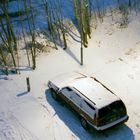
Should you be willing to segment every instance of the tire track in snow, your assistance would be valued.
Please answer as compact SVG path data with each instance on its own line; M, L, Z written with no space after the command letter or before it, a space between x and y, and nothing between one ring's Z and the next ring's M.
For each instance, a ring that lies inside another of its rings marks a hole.
M0 140L39 140L34 136L20 124L16 118L11 114L5 114L2 112L0 112Z
M58 118L59 117L55 116L54 110L53 112L46 104L40 103L43 107L44 108L45 108L51 117L51 118L48 125L46 129L46 131L48 134L48 140L65 140L64 134L66 137L67 135L67 139L70 140L75 140L77 139L74 135L69 132L69 130L67 130L67 127L65 128Z

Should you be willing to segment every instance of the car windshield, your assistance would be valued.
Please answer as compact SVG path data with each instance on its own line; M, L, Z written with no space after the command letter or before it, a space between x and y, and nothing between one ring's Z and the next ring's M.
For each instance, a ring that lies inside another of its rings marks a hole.
M109 123L110 122L114 121L126 115L126 109L124 103L120 100L118 101L116 101L107 106L100 109L98 115L99 123L100 125Z

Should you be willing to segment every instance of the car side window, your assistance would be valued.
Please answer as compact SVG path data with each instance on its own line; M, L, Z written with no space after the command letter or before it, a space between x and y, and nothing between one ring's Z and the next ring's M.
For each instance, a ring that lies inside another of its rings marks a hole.
M66 87L66 90L71 91L73 90L69 87Z
M61 91L62 93L62 94L68 98L70 98L70 97L72 90L70 87L64 87L64 89L63 87Z
M66 87L61 90L62 94L68 98L75 104L78 106L80 106L80 105L82 101L82 99L79 94L78 94L69 87Z
M85 112L91 116L93 118L95 115L95 108L89 103L85 100L83 99L81 106Z
M73 102L79 107L80 107L80 105L82 101L82 100L81 96L74 91L72 91L71 97L70 97Z

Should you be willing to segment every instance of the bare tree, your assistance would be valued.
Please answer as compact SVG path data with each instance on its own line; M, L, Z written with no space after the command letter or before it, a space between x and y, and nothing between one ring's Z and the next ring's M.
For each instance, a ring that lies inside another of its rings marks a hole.
M63 42L64 44L64 48L62 49L66 49L67 47L66 33L66 29L64 24L64 20L62 15L62 11L61 7L60 2L59 0L58 1L54 0L52 4L51 0L49 3L47 0L44 2L45 8L45 10L47 18L48 28L54 44L55 44L55 48L57 49L56 44L56 39L59 39L60 43L62 43L60 36L62 35Z
M66 31L64 23L64 20L62 15L62 11L60 3L60 0L58 0L58 2L57 4L55 0L56 14L57 19L58 23L57 21L58 25L57 23L58 26L57 26L61 32L62 34L63 39L64 47L63 49L67 49L67 44L66 35Z
M87 0L73 0L72 3L73 3L73 7L75 15L75 19L76 19L78 25L78 29L80 33L81 39L81 47L80 51L81 57L81 65L83 65L83 45L86 49L88 46L88 40L87 36L88 37L90 38L91 34L90 25L90 14L88 2Z
M5 70L5 74L8 75L8 70L7 66L9 65L7 65L6 54L4 52L2 45L0 45L0 62L2 66L3 66Z
M126 27L128 24L128 17L129 13L127 4L126 3L126 2L118 0L118 5L120 12L122 16L121 20L120 27Z
M31 0L29 0L29 3L25 0L24 1L24 5L26 13L28 24L29 32L31 36L31 43L30 47L29 45L32 59L32 65L33 71L36 67L36 44L35 46L36 41L35 28L34 14L33 13L32 4ZM29 5L29 8L28 6Z
M51 4L50 6L47 0L44 0L44 4L46 16L47 24L50 35L51 38L53 43L54 43L55 49L57 49L56 41L55 37L56 33L55 35L55 30L54 27L55 29L54 23L54 19L53 21L54 17L54 13L51 9Z
M22 36L24 40L26 53L29 67L30 65L30 58L28 49L27 45L28 47L26 39L26 32L24 28L24 22L23 24L24 20L23 21L22 16L20 12L18 12L19 19L19 23L21 26L21 30ZM20 11L20 1L18 0L18 11ZM24 2L24 4L25 4L25 3ZM26 10L26 7L25 8ZM26 15L27 15L27 14L26 13Z
M0 37L3 45L8 52L9 54L10 52L11 56L15 70L15 73L17 73L17 67L15 55L16 56L18 55L17 44L17 40L13 29L12 24L8 15L8 7L6 3L4 3L0 5L0 8L3 13L5 18L3 20L0 16L0 23L2 32L0 33Z

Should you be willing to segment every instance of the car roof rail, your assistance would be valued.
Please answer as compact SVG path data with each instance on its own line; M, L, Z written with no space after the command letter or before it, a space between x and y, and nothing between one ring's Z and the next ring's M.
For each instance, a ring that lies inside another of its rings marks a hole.
M77 73L81 75L82 76L86 77L88 76L80 72L76 71L74 72Z
M113 94L116 95L116 94L107 87L101 82L96 78L92 76L90 78L94 79L95 81L99 83L105 88Z

